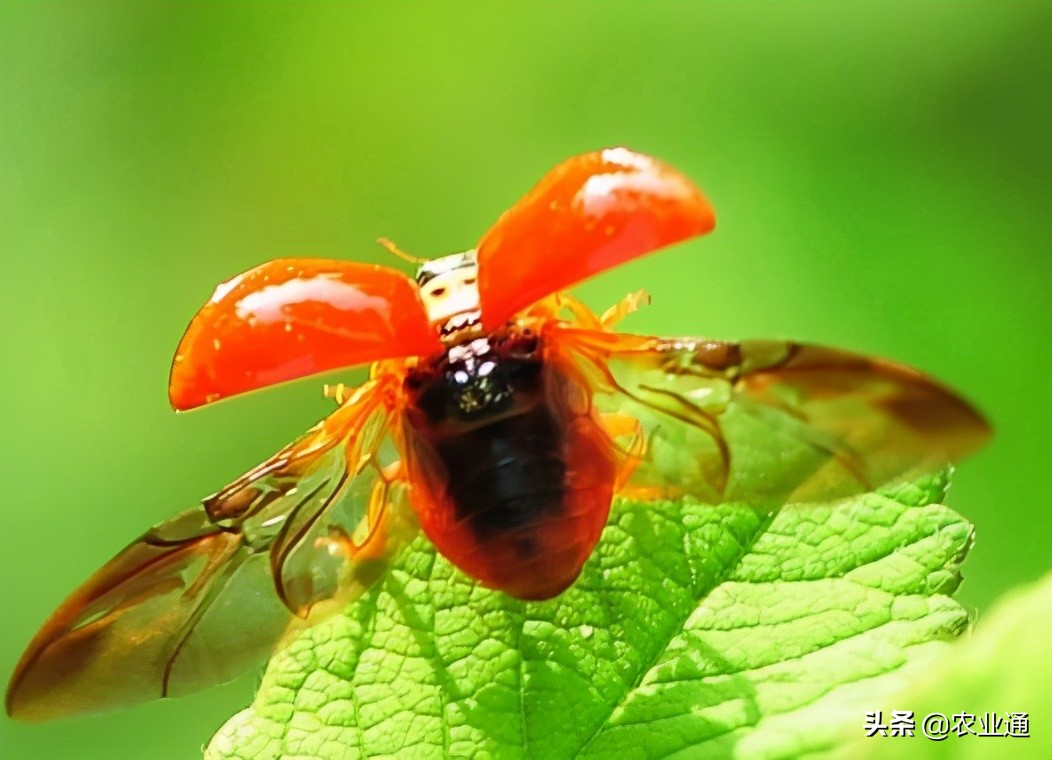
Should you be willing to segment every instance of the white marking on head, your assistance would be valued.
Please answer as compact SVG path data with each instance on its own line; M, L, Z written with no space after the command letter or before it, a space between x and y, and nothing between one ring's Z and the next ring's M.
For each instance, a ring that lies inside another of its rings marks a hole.
M417 279L422 299L432 323L444 322L455 315L479 309L477 278L478 271L474 250L426 262L418 271Z

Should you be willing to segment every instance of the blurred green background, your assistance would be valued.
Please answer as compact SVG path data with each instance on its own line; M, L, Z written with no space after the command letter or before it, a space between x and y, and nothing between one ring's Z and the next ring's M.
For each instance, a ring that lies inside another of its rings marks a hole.
M0 516L3 625L0 670L6 677L38 624L75 585L143 529L214 490L288 441L330 409L309 380L182 417L169 411L165 393L169 360L186 322L219 281L267 259L291 255L352 258L402 266L372 242L383 234L415 254L434 256L470 247L491 222L559 159L599 147L621 143L664 158L698 180L718 208L718 233L620 268L579 288L587 302L602 308L633 288L649 288L655 303L623 326L634 331L723 337L790 337L845 346L915 364L954 385L986 411L998 430L994 445L960 467L949 503L978 526L959 597L980 614L1004 590L1041 574L1050 564L1050 258L1052 254L1052 6L1046 2L700 3L568 3L544 5L220 5L3 2L0 6L0 244L3 266L2 466L6 497ZM254 677L197 696L102 717L37 726L0 722L1 758L189 758L252 693Z

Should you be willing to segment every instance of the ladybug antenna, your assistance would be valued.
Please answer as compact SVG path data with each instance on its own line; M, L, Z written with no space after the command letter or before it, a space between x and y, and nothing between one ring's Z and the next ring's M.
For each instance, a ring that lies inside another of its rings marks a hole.
M403 251L392 241L384 237L379 237L376 242L392 254L406 261L415 265L419 265L427 262L427 259L416 257Z

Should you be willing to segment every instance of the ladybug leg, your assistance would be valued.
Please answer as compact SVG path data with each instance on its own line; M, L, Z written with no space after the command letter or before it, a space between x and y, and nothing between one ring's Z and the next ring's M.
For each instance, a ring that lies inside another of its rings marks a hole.
M646 440L642 425L637 419L628 415L616 413L606 413L601 415L601 423L614 442L621 459L614 490L617 495L637 500L648 501L675 497L674 493L666 488L651 486L628 485L628 482L645 455L646 451Z
M364 559L382 559L386 553L388 533L387 526L388 482L381 477L373 486L366 522L367 528L364 537L357 546L357 557Z
M404 469L400 460L378 469L378 476L373 485L366 514L353 533L349 533L341 526L331 526L326 537L317 540L316 546L324 546L330 555L359 560L381 559L385 556L388 536L387 523L388 490L391 483L402 478Z
M621 320L641 307L651 303L650 294L645 290L639 290L627 295L614 305L605 311L600 318L600 322L603 329L610 330Z
M581 328L595 330L602 330L603 326L598 316L588 307L584 303L567 293L560 293L556 295L556 301L559 308L567 310Z
M365 515L351 533L338 524L330 526L327 537L316 539L315 547L325 548L330 555L352 559L381 559L385 553L387 541L387 509L391 484L405 478L405 469L400 459L382 466L373 459L372 465L375 475ZM342 404L347 394L355 391L341 384L334 386L325 385L325 395Z
M601 423L607 434L614 438L632 435L642 436L642 428L640 422L636 418L626 414L618 413L601 413Z
M334 399L338 406L342 406L351 395L355 389L349 388L344 383L339 383L335 385L324 384L323 389L323 394L325 398L329 398Z
M610 438L618 452L620 461L619 468L615 483L615 491L621 491L635 470L645 453L646 447L645 435L640 421L629 415L617 413L602 413L600 417L600 422L604 430Z
M379 469L381 477L387 483L402 479L405 476L403 463L399 459Z

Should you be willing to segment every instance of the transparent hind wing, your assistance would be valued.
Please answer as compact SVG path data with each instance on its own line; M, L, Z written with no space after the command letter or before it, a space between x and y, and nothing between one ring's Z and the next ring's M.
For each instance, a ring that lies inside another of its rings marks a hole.
M722 342L699 339L663 339L562 326L556 330L563 361L574 368L593 389L593 404L604 415L638 420L644 436L642 451L633 456L625 490L652 497L689 495L705 502L741 501L767 505L824 501L852 495L947 466L979 448L989 436L988 424L967 402L922 373L890 361L823 347L779 341Z
M406 516L406 487L396 465L376 466L390 418L372 380L332 415L290 445L205 502L203 508L186 511L153 528L114 557L60 605L31 642L16 669L7 694L7 713L20 719L39 720L104 711L168 696L177 696L228 681L261 662L293 632L332 613L375 580L387 557L412 535L412 520Z

